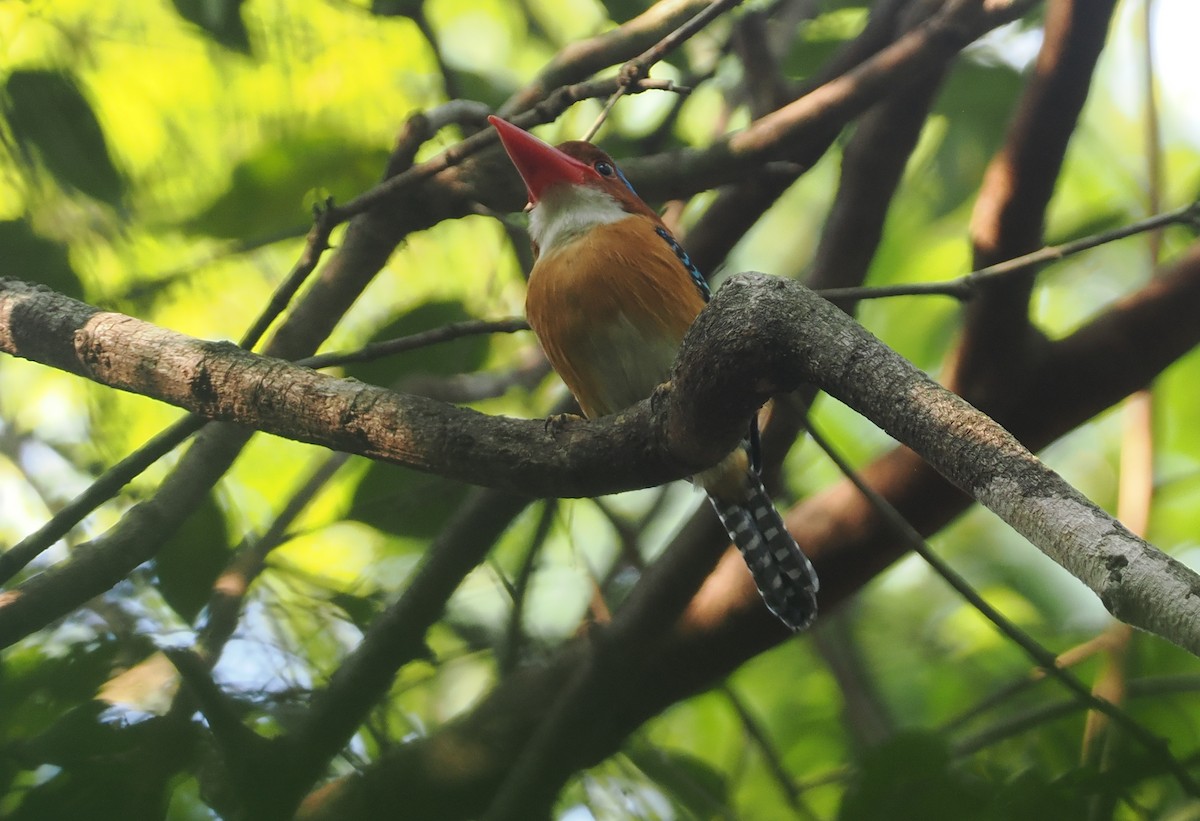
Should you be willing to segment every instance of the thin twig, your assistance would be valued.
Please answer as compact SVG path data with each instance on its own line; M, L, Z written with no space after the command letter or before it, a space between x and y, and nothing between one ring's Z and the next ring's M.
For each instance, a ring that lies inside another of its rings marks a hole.
M913 552L917 553L962 597L1029 656L1033 662L1068 689L1082 705L1103 713L1122 727L1171 773L1186 793L1193 796L1200 796L1200 788L1180 762L1170 753L1167 743L1112 703L1097 697L1072 673L1058 665L1055 655L1010 621L981 597L955 570L932 551L918 532L889 502L866 483L817 430L810 425L809 434L813 440L867 499L875 510Z
M1043 668L1038 667L1002 686L962 712L943 723L940 730L947 732L961 727L973 721L982 715L1045 681L1047 677ZM1058 654L1055 665L1062 669L1073 667L1105 651L1110 642L1103 633Z
M9 580L30 562L61 538L101 504L115 496L127 484L205 425L209 420L190 414L158 434L146 444L106 471L84 491L42 526L0 557L0 584ZM316 218L307 238L304 251L289 275L273 294L267 306L243 336L240 345L247 350L253 349L267 329L288 304L315 267L328 242L333 225L327 207L315 209Z
M224 760L232 772L236 772L238 765L248 764L252 757L266 747L267 741L245 725L241 719L236 701L225 692L213 679L208 664L198 655L190 650L165 647L162 651L175 667L206 720L216 742L222 751Z
M653 46L623 65L617 75L618 87L608 99L596 120L580 139L590 141L595 135L618 100L627 93L643 89L649 69L666 55L700 31L718 16L740 4L744 0L715 0L711 4ZM666 90L684 94L690 93L690 89L671 85Z
M607 119L616 102L626 93L632 90L646 90L650 88L675 93L683 97L690 95L692 88L688 86L678 85L669 80L659 81L654 85L650 85L653 81L646 79L637 79L621 84L616 91L609 97L601 111L593 123L580 139L586 141L591 141L602 125Z
M369 344L355 351L324 353L298 360L294 364L314 369L318 369L373 360L469 336L499 333L513 333L530 329L527 321L519 316L497 320L468 320L451 323L426 331Z
M289 275L273 294L267 306L241 339L239 346L251 351L272 323L287 307L304 282L316 267L322 254L329 246L329 237L336 223L333 218L333 205L331 197L322 205L314 206L314 223L307 235L304 249Z
M1034 707L1010 717L954 744L953 749L956 755L965 756L1024 731L1042 725L1048 721L1089 707L1072 698L1063 701ZM1132 680L1129 684L1129 695L1131 699L1147 697L1159 698L1166 695L1200 692L1200 676L1192 675L1149 677Z
M768 770L781 789L788 805L798 816L815 821L818 817L811 807L802 799L797 784L788 772L783 763L782 757L766 731L734 688L726 682L718 688L720 693L724 695L741 722L746 733L758 748L764 759Z
M43 552L48 549L103 503L116 496L124 486L206 424L208 420L193 414L188 414L162 431L141 447L111 467L34 532L0 555L0 584L7 582Z
M536 561L541 552L552 526L558 507L558 499L546 499L543 504L543 509L515 580L512 592L512 605L506 629L506 638L498 664L502 675L507 675L516 669L519 661L523 636L522 629L524 622L524 606Z
M393 197L400 192L461 163L475 154L499 142L493 129L486 129L470 136L448 148L436 156L388 179L346 203L329 209L327 218L335 224L339 224ZM577 101L610 95L619 81L615 77L602 80L594 80L561 87L550 93L540 102L511 120L516 125L525 128L551 121ZM643 80L627 93L638 93L648 90L677 90L670 81Z
M1122 227L1058 245L1045 247L1036 251L979 269L952 280L930 283L918 283L888 286L835 288L818 290L820 296L832 300L863 300L899 296L924 295L946 295L965 301L975 295L981 283L1023 271L1031 267L1062 259L1104 244L1174 224L1186 224L1200 229L1200 200L1138 221Z

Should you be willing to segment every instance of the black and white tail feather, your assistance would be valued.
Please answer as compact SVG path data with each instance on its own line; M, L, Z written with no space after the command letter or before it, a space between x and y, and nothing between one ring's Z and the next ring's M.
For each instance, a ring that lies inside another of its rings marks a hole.
M743 444L748 453L751 469L747 472L745 496L737 502L729 502L710 492L709 498L720 520L743 556L767 608L795 632L811 626L817 614L816 594L820 585L814 568L787 530L758 476L760 465L759 432L756 417L751 421L749 437ZM689 273L705 302L709 301L711 293L708 283L679 242L662 226L655 231L670 246ZM633 187L621 176L627 186Z
M788 531L756 473L750 470L747 479L747 497L735 504L709 493L709 498L720 520L741 552L767 608L795 632L811 626L817 614L816 594L819 588L818 578L812 565Z

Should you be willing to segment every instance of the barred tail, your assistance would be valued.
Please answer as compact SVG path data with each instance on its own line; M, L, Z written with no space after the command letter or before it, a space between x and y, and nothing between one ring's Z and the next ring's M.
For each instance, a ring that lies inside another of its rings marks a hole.
M817 576L810 562L788 531L756 474L748 472L744 498L735 503L728 502L710 492L709 498L733 542L741 551L767 608L793 630L798 631L809 627L817 615L816 594L819 587Z

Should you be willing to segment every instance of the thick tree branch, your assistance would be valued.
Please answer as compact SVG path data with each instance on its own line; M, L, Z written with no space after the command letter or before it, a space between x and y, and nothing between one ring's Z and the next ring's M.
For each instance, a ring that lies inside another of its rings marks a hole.
M824 133L814 132L810 146L794 155L786 169L765 169L721 191L684 241L690 255L701 271L714 271L734 246L765 212L834 141L843 124L838 122ZM762 43L752 41L744 44L747 84L753 85L752 112L756 119L807 94L840 76L869 58L893 40L897 33L900 13L912 0L884 0L873 5L866 27L856 38L845 45L797 90L789 94L776 79L779 75L774 66L765 66L756 72L754 68L772 57ZM744 26L751 25L755 18L749 15L742 19ZM763 31L756 39L766 39Z
M423 810L442 818L476 817L545 712L545 708L581 665L588 643L580 640L563 648L549 665L524 669L500 685L476 710L423 742L404 746L354 778L340 780L310 797L301 816L306 819L367 819L375 816L371 809L403 798L418 817ZM604 715L604 728L578 740L571 752L576 767L590 766L612 753L633 729L678 700L705 689L749 659L786 638L761 607L739 557L726 555L672 631L658 632L670 615L651 607L628 630L635 638L649 632L649 640L629 643L630 653L590 706L594 715ZM1049 404L1048 413L1024 416L1014 431L1031 447L1040 448L1112 404L1111 390L1129 390L1148 383L1164 366L1200 341L1200 325L1170 322L1170 317L1200 310L1200 250L1198 246L1166 275L1059 344L1073 351L1040 375L1012 386L1013 393L1039 407ZM822 606L826 612L863 586L905 551L855 488L843 481L795 507L787 517L790 530L813 555L823 581ZM907 448L898 448L862 471L864 477L926 535L935 532L966 508L971 501ZM660 567L689 577L678 587L691 589L691 572L708 573L708 558L688 549L702 540L680 537L648 573ZM1082 366L1098 375L1115 361L1119 362L1120 384L1072 383L1069 370ZM457 750L474 763L446 778L431 776L445 756ZM1169 342L1158 346L1153 338L1170 328Z
M611 419L570 425L556 435L538 430L538 423L494 417L311 372L287 363L265 359L228 344L199 342L118 314L101 312L44 289L9 280L0 287L0 348L123 389L144 393L204 415L248 425L291 438L392 461L453 478L534 495L589 495L657 484L717 461L739 441L746 420L767 397L811 382L862 413L996 513L1090 587L1118 617L1200 653L1200 578L1134 537L1041 464L1007 432L920 372L827 302L797 284L774 278L743 275L730 280L692 326L677 361L671 389L655 403L645 402Z
M839 128L888 94L907 86L913 77L937 69L961 49L986 32L1016 18L1037 3L1033 0L986 3L975 0L953 0L923 23L855 67L791 103L759 119L746 128L725 136L703 149L687 149L623 163L628 174L642 195L654 201L689 195L706 188L742 180L746 174L775 161L813 161L823 151L831 128ZM806 157L805 151L817 146L816 156Z
M164 481L156 497L133 508L114 528L76 553L67 561L5 596L0 624L0 646L47 625L120 581L139 564L151 558L234 461L251 432L236 426L208 426ZM485 190L491 185L479 168L459 176L445 173L434 182L431 169L425 164L414 169L423 183L405 190L414 196L402 198L375 193L369 201L379 206L358 215L349 225L337 251L279 325L264 352L294 361L312 353L384 264L399 242L409 233L472 212L472 185ZM616 63L629 58L676 25L675 15L684 20L699 6L698 0L683 2L668 0L636 20L602 36L603 47L554 60L558 76L585 76L592 71L583 63L600 52ZM434 126L419 116L401 138L387 171L389 177L399 177L412 160L415 143ZM341 209L324 214L323 229L345 218L352 212ZM311 244L295 269L307 273L315 244ZM569 88L552 101L560 111L573 100ZM623 37L623 31L647 24L639 39ZM458 155L453 150L440 158L448 168ZM446 116L462 114L460 106ZM500 167L498 149L493 166ZM39 595L30 597L25 594L36 589Z
M1089 91L1092 75L1106 38L1115 0L1088 2L1077 0L1053 0L1048 7L1045 36L1032 77L1019 103L1003 145L987 169L971 223L976 270L1035 250L1043 244L1043 222L1069 143ZM1023 274L987 283L967 307L963 339L955 353L949 380L951 388L973 400L980 400L982 391L1001 389L1043 349L1041 334L1030 325L1027 308L1036 273L1032 269ZM1001 414L998 403L989 403Z

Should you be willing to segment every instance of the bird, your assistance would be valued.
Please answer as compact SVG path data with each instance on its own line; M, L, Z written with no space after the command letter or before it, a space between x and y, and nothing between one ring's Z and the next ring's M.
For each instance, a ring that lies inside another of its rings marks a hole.
M651 396L669 377L683 337L711 296L707 281L655 211L641 199L610 155L587 141L567 141L555 147L503 119L492 115L489 120L524 183L528 194L529 230L535 260L526 289L526 317L549 361L575 397L586 418L593 419L621 411ZM691 478L705 490L722 524L741 552L767 608L794 632L810 627L816 616L819 583L812 565L788 531L759 478L750 442L758 432L752 427L752 436L715 466Z

